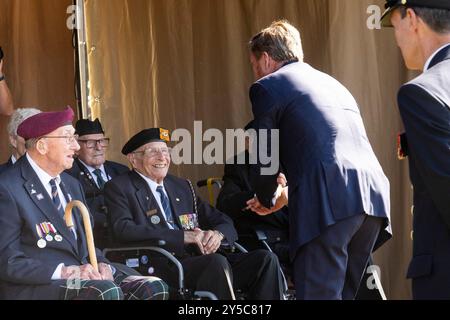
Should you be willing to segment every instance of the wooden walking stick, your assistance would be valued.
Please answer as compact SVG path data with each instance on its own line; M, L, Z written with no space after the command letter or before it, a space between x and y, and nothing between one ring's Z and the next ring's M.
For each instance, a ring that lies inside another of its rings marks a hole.
M73 229L74 227L72 212L73 207L77 207L80 210L82 217L86 234L87 245L89 254L89 259L91 264L98 273L98 266L95 248L92 229L90 218L90 215L85 205L81 201L75 200L67 204L65 211L64 218L66 224L69 229Z

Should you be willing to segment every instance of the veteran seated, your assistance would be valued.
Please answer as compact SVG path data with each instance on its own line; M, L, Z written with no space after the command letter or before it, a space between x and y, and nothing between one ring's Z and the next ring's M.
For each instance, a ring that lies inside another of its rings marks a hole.
M85 194L87 204L94 219L94 235L97 247L103 249L109 245L109 235L106 216L107 217L106 207L104 201L103 191L105 183L115 177L125 172L129 171L129 168L121 164L111 161L106 161L106 151L109 145L109 138L105 137L105 133L99 120L91 121L87 119L77 120L75 127L75 134L79 135L78 142L81 148L76 152L76 156L73 167L66 171L75 178L79 180L83 187Z
M198 291L208 291L213 293L220 299L234 299L234 288L243 290L249 299L261 300L280 299L282 286L278 258L273 254L264 250L257 250L246 254L238 253L223 255L217 253L223 240L233 243L237 240L237 233L230 218L201 200L196 194L191 182L168 174L169 167L171 162L170 149L167 145L169 134L166 129L152 128L140 132L130 139L122 149L122 153L127 156L134 170L109 181L105 187L105 197L115 240L123 244L152 242L156 240L165 240L167 249L179 258L185 271L185 287ZM172 287L176 287L175 279L169 275L163 277Z
M88 261L88 247L85 230L78 211L73 213L74 228L68 228L63 218L66 205L74 199L86 203L81 184L63 171L72 167L74 154L79 148L72 124L74 114L70 107L64 111L39 113L23 121L16 132L25 139L27 153L10 169L3 174L0 183L0 295L1 299L40 299L59 300L84 299L107 300L132 299L166 299L168 295L167 285L158 278L130 276L126 267L118 265L113 268L97 249L96 256L99 263L97 271Z

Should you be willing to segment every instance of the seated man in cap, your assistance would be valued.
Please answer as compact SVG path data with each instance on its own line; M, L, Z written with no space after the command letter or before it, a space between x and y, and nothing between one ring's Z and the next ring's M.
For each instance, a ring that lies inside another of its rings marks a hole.
M210 291L220 299L232 299L234 295L233 287L244 290L250 299L281 299L281 276L279 272L279 262L275 255L265 250L259 250L244 254L230 254L226 257L217 253L223 239L233 244L238 237L229 217L205 203L196 195L191 182L168 174L171 159L170 150L166 144L169 140L168 130L153 128L141 132L130 139L123 148L122 153L127 156L134 170L108 182L105 187L105 198L110 216L113 235L118 242L126 245L135 242L144 243L148 241L165 240L167 249L180 259L185 271L186 287L199 291ZM164 277L170 285L174 283L174 279Z
M101 124L99 120L92 121L85 119L76 122L75 129L75 133L79 136L78 141L80 148L75 159L73 167L66 171L81 182L85 193L87 203L94 220L94 237L98 248L102 249L108 246L109 238L106 217L106 207L104 203L103 190L105 183L116 176L129 171L129 167L110 161L106 161L106 150L109 145L109 138L106 138Z
M9 137L9 141L12 152L10 159L5 163L0 166L0 174L4 171L12 167L15 162L25 154L25 140L21 137L17 135L17 129L20 124L25 120L30 117L41 112L40 110L32 108L25 108L21 109L17 109L13 114L8 124L7 129Z
M131 277L118 269L130 272L125 266L117 265L113 268L97 249L98 271L88 262L88 251L85 230L77 211L73 216L75 227L68 229L63 218L65 206L73 200L86 201L79 181L62 172L72 166L74 154L79 148L72 124L74 114L71 107L62 112L49 112L37 114L22 122L18 129L18 135L25 139L27 152L15 166L3 174L0 180L0 298L5 299L67 299L162 299L168 297L166 284L157 278Z

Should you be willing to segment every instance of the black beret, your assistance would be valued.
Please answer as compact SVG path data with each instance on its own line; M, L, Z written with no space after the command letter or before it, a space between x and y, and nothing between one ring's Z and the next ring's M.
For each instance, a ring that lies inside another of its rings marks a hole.
M153 142L170 142L170 134L168 130L161 128L149 128L151 129L146 129L140 132L134 136L126 143L122 149L122 154L127 155L133 152L142 146L148 143Z
M87 119L81 119L76 122L75 127L75 134L77 134L81 136L92 134L104 134L104 132L101 124L99 120L100 119L95 119L95 121L91 121Z
M386 10L381 18L381 22L383 27L392 27L391 20L390 22L390 17L394 9L400 6L417 7L424 7L438 9L446 9L450 10L450 0L386 0L385 6Z

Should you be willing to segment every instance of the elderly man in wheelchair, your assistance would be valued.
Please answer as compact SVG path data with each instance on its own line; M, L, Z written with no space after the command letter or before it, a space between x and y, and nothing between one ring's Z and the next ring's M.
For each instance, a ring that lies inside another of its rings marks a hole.
M184 270L186 286L197 291L209 291L220 299L229 300L235 298L235 292L238 288L248 299L261 300L272 300L281 299L283 284L277 257L272 253L265 250L258 250L247 253L230 252L219 254L222 242L233 244L237 239L237 234L231 219L199 198L189 180L181 179L167 173L171 162L170 149L167 145L169 140L169 131L159 128L152 128L140 132L130 139L122 149L122 153L127 156L133 170L108 182L105 187L105 197L113 236L118 243L126 246L152 244L159 240L165 244L165 249L173 254L180 262ZM172 287L176 287L176 280L169 274L161 276Z

